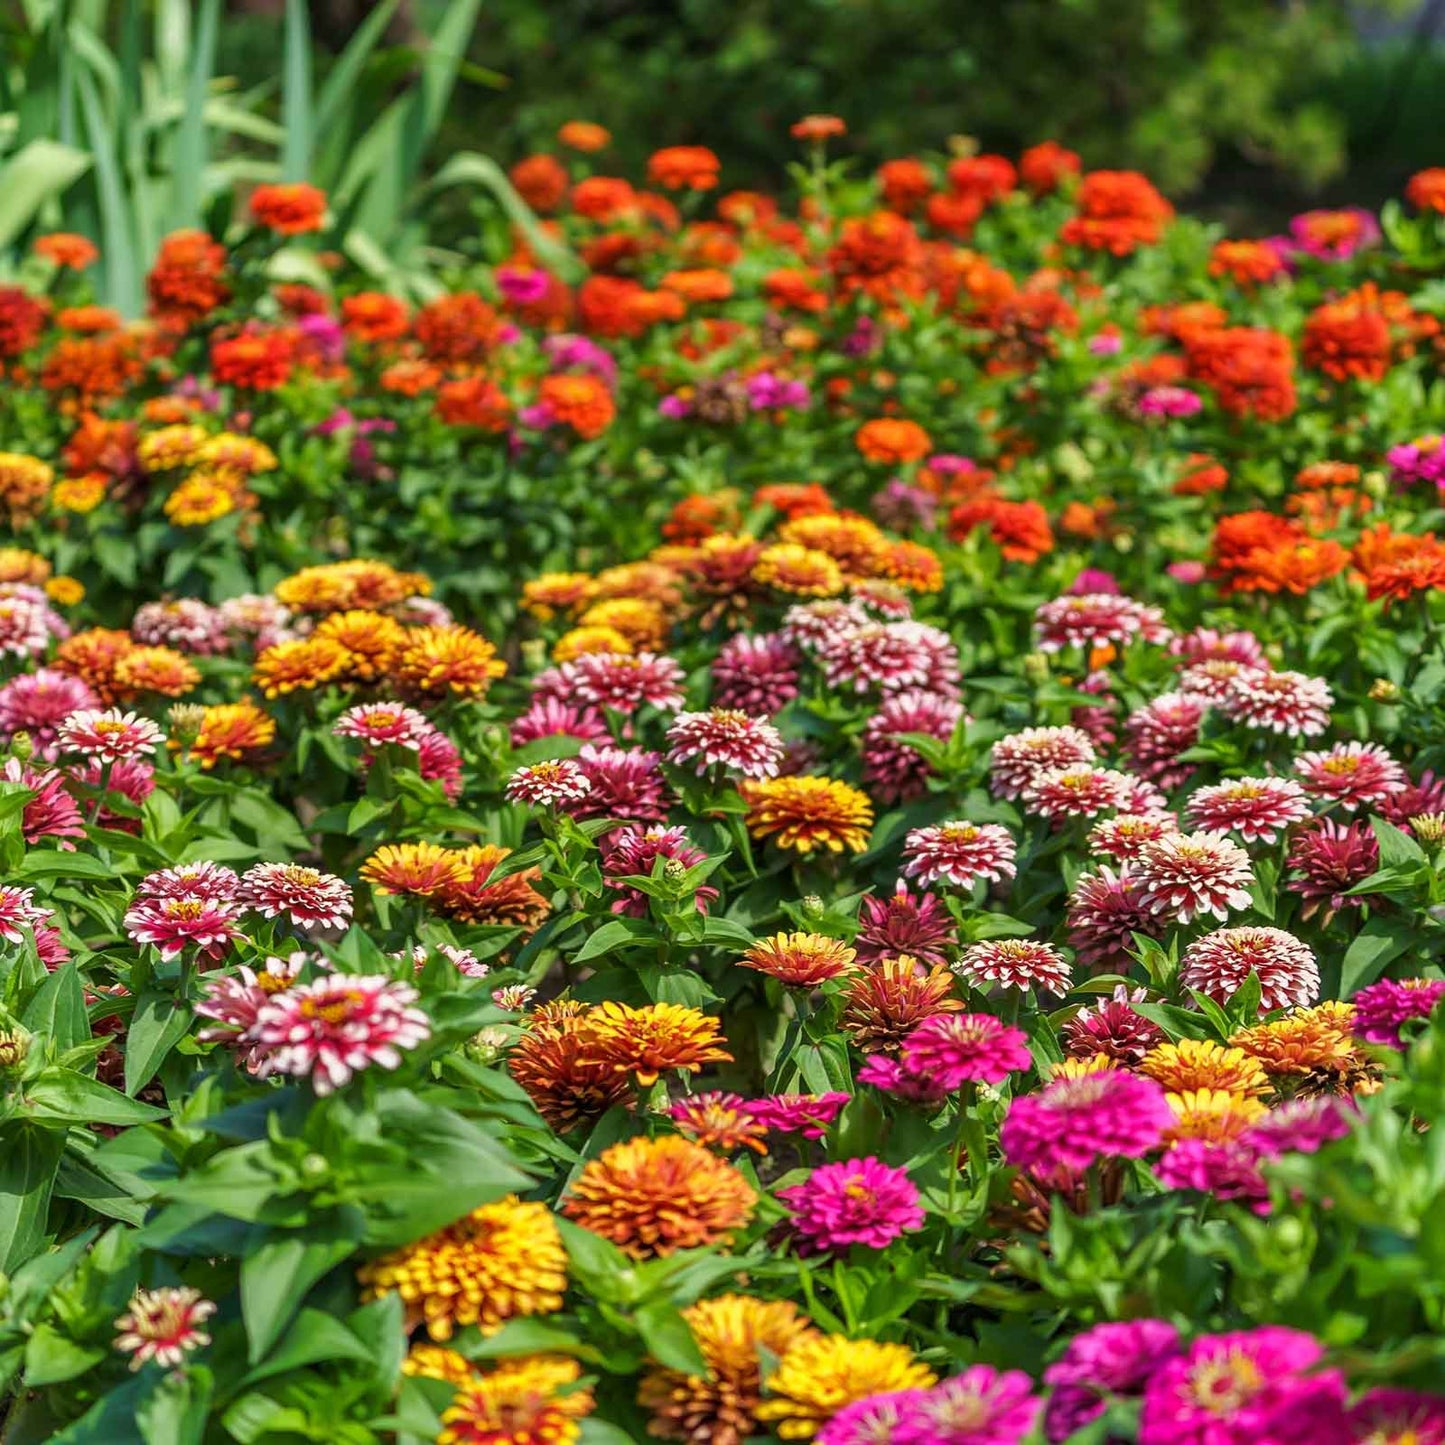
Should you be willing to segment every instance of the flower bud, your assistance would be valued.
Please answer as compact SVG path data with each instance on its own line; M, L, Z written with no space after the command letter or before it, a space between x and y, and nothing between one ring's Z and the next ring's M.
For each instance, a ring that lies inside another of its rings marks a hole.
M686 876L688 870L686 865L679 858L669 858L664 862L663 873L664 880L673 885L679 885Z
M1433 846L1445 841L1445 814L1437 813L1428 813L1411 816L1408 820L1410 829L1419 841Z
M10 742L10 755L23 764L28 762L34 754L35 749L33 739L28 732L21 730L14 733Z
M1039 685L1046 681L1050 674L1050 662L1047 655L1039 652L1034 652L1026 655L1023 660L1023 670L1026 680L1035 685Z
M1401 690L1397 684L1386 678L1378 678L1372 684L1369 691L1370 700L1383 703L1391 703L1397 701L1401 696Z
M0 1030L0 1073L15 1073L22 1069L28 1055L31 1036L21 1028Z
M172 737L185 747L195 740L204 724L206 710L203 705L192 703L177 703L170 707L167 714Z
M824 915L826 908L824 901L818 894L808 894L801 901L801 908L804 915L810 919L819 919Z

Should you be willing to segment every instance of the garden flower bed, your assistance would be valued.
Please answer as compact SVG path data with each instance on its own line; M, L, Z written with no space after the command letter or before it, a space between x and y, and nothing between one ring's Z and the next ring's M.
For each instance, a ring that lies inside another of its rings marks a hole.
M599 167L606 132L577 125L511 177L545 225L544 258L495 219L443 290L400 296L352 270L320 191L260 187L225 235L171 234L150 271L143 322L92 305L84 237L44 236L0 297L0 496L13 536L0 553L0 1274L6 1441L537 1445L818 1440L819 1445L1007 1445L1137 1439L1141 1445L1423 1445L1445 1437L1441 1121L1445 1114L1445 777L1445 545L1437 540L1445 462L1445 170L1422 172L1385 212L1312 211L1272 240L1235 240L1176 212L1140 174L1083 170L1062 145L849 172L826 152L842 122L813 116L795 126L803 162L771 195L728 190L710 150L672 146L630 181Z

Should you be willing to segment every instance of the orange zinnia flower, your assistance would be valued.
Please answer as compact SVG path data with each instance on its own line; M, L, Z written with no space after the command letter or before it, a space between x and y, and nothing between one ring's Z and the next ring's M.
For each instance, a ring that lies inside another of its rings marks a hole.
M294 235L320 231L323 227L327 201L325 192L307 182L260 185L252 193L250 200L251 216L259 223L283 235Z
M895 465L920 461L932 451L932 439L922 426L908 419L879 418L864 423L855 436L855 444L859 452L868 460Z

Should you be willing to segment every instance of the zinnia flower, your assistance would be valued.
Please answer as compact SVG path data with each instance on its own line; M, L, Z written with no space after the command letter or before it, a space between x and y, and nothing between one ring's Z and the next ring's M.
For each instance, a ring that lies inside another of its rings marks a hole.
M1141 900L1154 914L1184 925L1203 915L1224 919L1230 909L1248 907L1253 874L1247 853L1223 835L1202 832L1169 836L1154 841L1141 850L1136 864Z
M1016 1167L1048 1173L1060 1168L1082 1173L1098 1157L1138 1158L1158 1147L1175 1118L1164 1091L1152 1081L1121 1071L1102 1071L1075 1078L1058 1078L1038 1093L1013 1098L999 1134L1005 1161Z
M768 721L735 710L716 708L708 712L680 712L669 727L667 737L670 747L668 761L678 766L696 761L699 777L711 766L733 770L749 778L771 778L776 776L784 751L781 735Z
M563 1356L535 1355L504 1359L484 1375L474 1375L461 1385L451 1404L441 1414L443 1428L437 1438L438 1445L542 1445L573 1445L581 1438L578 1422L595 1408L592 1390L575 1388L583 1369L577 1361Z
M1109 1396L1137 1396L1161 1366L1182 1352L1177 1328L1164 1320L1141 1319L1123 1322L1099 1324L1072 1337L1060 1359L1045 1370L1044 1379L1052 1388L1044 1420L1044 1433L1051 1445L1058 1445L1105 1412Z
M926 892L914 897L901 881L894 892L882 897L866 894L859 904L859 931L853 942L859 962L871 966L886 957L908 954L930 967L946 963L946 950L957 941L956 927L941 898Z
M1011 1072L1029 1069L1033 1061L1023 1032L985 1014L945 1013L924 1021L904 1042L902 1053L903 1067L916 1075L929 1078L946 1091L956 1089L967 1082L1002 1083Z
M1328 751L1306 751L1296 757L1294 767L1310 793L1353 812L1365 806L1379 804L1406 786L1409 780L1404 768L1381 747L1356 741L1337 745Z
M1313 953L1306 944L1285 931L1265 926L1214 930L1191 943L1184 952L1180 972L1181 983L1223 1003L1234 995L1253 971L1259 977L1261 988L1260 1006L1264 1011L1311 1004L1319 995L1320 975Z
M1325 680L1290 671L1273 671L1244 667L1233 674L1221 704L1228 716L1250 727L1293 736L1313 736L1325 731L1329 725L1333 694Z
M1032 1382L1027 1374L1017 1370L1000 1371L989 1365L977 1364L943 1381L927 1392L917 1406L904 1417L894 1437L897 1445L1018 1445L1033 1429L1043 1403L1032 1392Z
M165 959L173 958L194 945L201 957L215 959L220 958L234 941L243 936L235 921L240 910L239 904L228 900L191 894L160 898L137 897L125 915L124 926L133 943L154 945Z
M592 785L580 763L573 759L556 759L518 768L511 774L506 786L506 795L509 801L541 807L568 810L569 805L582 801L591 791Z
M129 1369L136 1372L151 1361L168 1370L181 1365L186 1355L210 1343L212 1338L200 1326L217 1311L215 1303L202 1297L199 1290L187 1287L151 1289L137 1289L131 1297L125 1313L115 1320L115 1327L119 1332L114 1343L115 1350L131 1356Z
M740 966L767 974L788 986L808 989L852 971L855 966L856 951L842 942L816 933L797 932L773 935L752 946L739 961Z
M1353 1029L1356 1036L1369 1043L1400 1049L1405 1047L1401 1029L1411 1021L1428 1019L1445 993L1445 980L1409 978L1400 981L1385 979L1361 989L1354 997Z
M1016 844L1006 829L997 824L973 824L961 820L910 830L904 842L904 873L925 885L942 881L961 888L970 888L979 877L995 883L1015 877Z
M741 783L739 790L748 806L745 822L750 834L756 839L774 838L779 847L807 854L818 848L836 853L849 851L859 853L865 850L874 819L872 805L865 794L839 781L815 776L792 776Z
M955 972L975 988L986 989L993 985L1025 991L1031 988L1059 994L1067 992L1071 979L1070 967L1061 953L1050 944L1020 939L995 939L982 941L967 947L953 967Z
M844 1252L856 1244L880 1250L905 1232L922 1227L924 1216L917 1191L905 1169L888 1166L872 1156L822 1166L812 1171L805 1182L777 1191L777 1197L793 1211L790 1226L798 1238L801 1254Z
M285 915L300 928L345 928L350 922L352 911L352 890L341 878L305 866L262 863L243 874L236 896L238 902L268 918Z
M104 711L82 710L71 714L58 730L58 741L64 750L111 763L125 758L153 755L165 736L155 723L134 713L112 708Z
M805 1337L785 1353L767 1382L769 1397L757 1408L757 1418L785 1440L812 1439L825 1423L849 1405L872 1395L931 1387L937 1378L927 1366L915 1360L907 1346L870 1340L851 1340L839 1335Z
M1187 806L1191 821L1203 830L1219 833L1238 832L1246 842L1275 843L1284 830L1310 816L1310 808L1303 788L1293 780L1273 777L1246 777L1196 789L1191 795Z

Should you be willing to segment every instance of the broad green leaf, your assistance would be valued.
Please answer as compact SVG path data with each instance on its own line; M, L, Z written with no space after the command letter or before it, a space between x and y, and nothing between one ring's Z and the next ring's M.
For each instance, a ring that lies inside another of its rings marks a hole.
M0 1271L11 1272L43 1248L53 1183L64 1142L63 1132L45 1130L32 1125L12 1123L0 1131Z
M48 1036L60 1053L91 1038L83 990L77 965L72 960L47 977L20 1015L20 1024L32 1033Z
M9 246L34 221L42 206L53 197L58 196L90 169L91 159L82 151L54 140L35 138L0 166L0 249Z
M305 0L285 0L282 90L282 123L284 131L281 159L281 172L284 180L294 182L308 179L312 143L310 22Z
M194 1017L191 1007L171 994L158 991L142 993L138 1000L128 1029L125 1063L125 1090L133 1096L153 1078L174 1046L186 1033Z
M165 1111L137 1101L95 1079L73 1070L52 1068L46 1070L26 1087L28 1110L32 1117L85 1124L95 1123L122 1126L156 1121L165 1117Z
M248 1364L254 1365L262 1359L291 1321L311 1287L333 1267L352 1253L364 1230L364 1221L357 1210L348 1215L319 1220L298 1233L274 1233L250 1249L241 1262L240 1283L243 1316L248 1342Z

